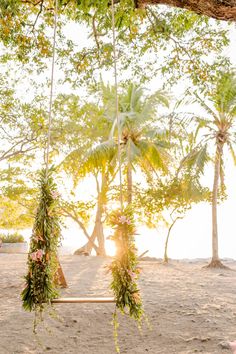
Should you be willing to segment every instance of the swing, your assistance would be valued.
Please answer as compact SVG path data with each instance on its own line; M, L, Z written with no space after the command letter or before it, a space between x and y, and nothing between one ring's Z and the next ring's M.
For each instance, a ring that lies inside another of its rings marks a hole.
M112 297L66 297L62 298L57 298L51 301L51 303L55 304L70 303L114 303L115 301L116 300Z
M120 197L121 211L123 208L122 187L121 164L120 138L120 121L118 111L118 92L117 88L118 86L117 81L117 77L116 54L116 49L115 44L116 40L115 33L115 27L114 4L114 0L112 0L112 30L113 42L114 64L115 88L116 110L116 117L118 129L118 154L119 166L120 188ZM54 304L75 304L90 303L88 304L95 303L115 303L116 301L114 297L65 297L61 298L53 299L52 302ZM55 22L55 26L56 28L57 6L57 0L56 0ZM55 44L53 50L55 51Z
M118 153L120 202L120 209L111 214L112 225L115 229L113 238L117 247L117 255L115 259L108 267L112 274L113 279L111 285L115 297L59 297L55 287L55 274L57 274L57 282L59 285L64 276L56 254L56 247L60 233L60 228L57 215L53 213L54 201L57 197L58 193L52 177L52 169L49 169L49 152L51 137L53 88L54 78L55 54L57 21L58 5L58 0L55 0L54 25L53 51L52 64L48 130L46 156L46 168L41 174L41 185L40 183L41 196L38 213L36 215L31 242L30 252L28 257L29 271L26 277L27 284L22 293L23 305L25 309L30 311L34 310L35 314L43 312L44 304L83 303L116 303L114 315L114 327L117 328L116 323L116 309L119 309L123 314L128 307L130 317L140 322L143 315L142 303L136 280L140 271L137 267L138 260L134 243L135 228L132 210L129 206L124 208L123 202L122 181L121 144L121 128L118 103L117 60L116 48L115 19L114 0L111 1L112 17L112 29L115 85L115 118L117 123L118 137Z
M111 4L112 8L112 32L113 42L114 64L115 87L115 106L116 118L118 129L118 156L119 168L120 190L120 200L121 210L123 210L122 184L121 162L120 139L121 134L120 129L120 120L118 112L118 93L117 86L118 88L117 77L117 67L116 63L117 59L116 52L116 46L115 27L114 4L114 0L112 0ZM51 300L52 304L63 304L88 303L115 303L116 301L114 297L64 297L62 298L58 298ZM55 31L56 33L57 15L57 0L56 0L55 23ZM55 40L54 42L53 50L55 53Z
M67 303L71 304L80 303L116 303L114 297L65 297L61 298L56 298L51 301L52 304L63 304ZM53 89L54 74L55 52L56 33L57 25L57 16L58 0L55 0L55 14L54 29L53 52L52 70L51 85L50 99L49 130L49 134L47 152L47 159L46 163L47 169L49 164L49 153L50 139L51 121L52 123L51 112L52 103ZM112 1L112 18L113 36L114 56L115 66L114 64L115 70L115 75L116 97L116 109L117 115L116 113L117 124L119 127L119 117L117 120L118 114L118 105L117 82L116 59L115 47L114 14L114 4L113 0ZM59 262L59 267L61 272L62 272L61 276L64 277L60 264ZM119 141L118 146L120 147ZM119 160L120 162L120 157Z

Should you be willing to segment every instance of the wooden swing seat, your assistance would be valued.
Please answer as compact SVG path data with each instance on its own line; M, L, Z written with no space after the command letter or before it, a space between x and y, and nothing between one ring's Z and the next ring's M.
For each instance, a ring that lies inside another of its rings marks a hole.
M115 303L115 299L112 297L67 297L63 298L58 298L51 301L54 304L73 303Z

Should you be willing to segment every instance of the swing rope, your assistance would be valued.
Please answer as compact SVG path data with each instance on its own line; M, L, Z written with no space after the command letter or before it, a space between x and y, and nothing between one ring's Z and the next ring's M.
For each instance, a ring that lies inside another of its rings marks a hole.
M52 64L51 69L50 88L50 92L49 111L48 130L47 135L46 157L46 177L48 176L49 162L49 153L51 141L51 137L52 117L52 108L53 100L54 82L55 62L55 58L56 38L57 27L58 9L58 0L55 0L54 20L53 42Z
M114 294L115 302L115 310L113 314L114 337L116 350L119 354L118 333L118 329L119 325L117 311L118 310L123 314L128 313L130 317L137 321L139 326L141 325L141 321L144 314L142 306L142 301L137 282L139 274L138 261L134 237L136 231L133 212L129 204L124 208L123 202L122 181L121 139L122 129L119 111L118 90L117 65L117 58L115 26L115 11L114 0L111 0L112 12L113 53L114 59L115 92L116 110L116 119L118 134L118 155L119 169L120 191L120 211L115 211L111 216L111 224L114 229L113 241L115 241L117 252L116 257L109 266L112 276L112 280L110 286Z
M114 71L115 91L115 118L117 123L118 135L118 154L119 174L119 179L120 199L120 203L121 211L123 211L123 201L122 180L122 172L121 151L121 125L119 111L118 87L117 63L116 39L115 28L115 13L114 0L112 0L111 4L112 8L112 27L113 47L113 53Z
M52 176L52 169L49 169L49 152L51 141L52 109L55 62L56 30L57 32L57 12L58 0L55 0L54 22L53 41L52 66L51 72L50 91L49 111L46 152L46 168L41 171L39 175L39 200L30 242L30 248L28 256L28 272L25 277L26 281L26 285L21 294L24 308L30 311L35 311L35 330L38 320L38 316L42 314L45 304L50 304L53 298L58 297L57 284L62 280L62 271L57 256L57 251L61 236L60 218L57 214L59 192Z
M58 14L58 0L55 0L54 17L53 41L52 52L52 63L51 67L50 88L50 96L49 105L48 126L47 138L46 155L46 175L45 173L46 179L48 178L49 164L49 156L51 141L52 119L52 109L53 101L54 83L55 63L56 41L57 30ZM58 267L57 274L57 281L60 286L64 288L68 287L67 286L67 283L63 272L58 258L57 256Z

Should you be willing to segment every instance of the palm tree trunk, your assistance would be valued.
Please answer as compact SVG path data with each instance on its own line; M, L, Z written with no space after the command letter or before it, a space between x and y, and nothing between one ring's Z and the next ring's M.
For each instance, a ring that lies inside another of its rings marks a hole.
M214 174L213 192L212 195L212 261L217 261L219 260L218 249L218 234L217 215L217 209L218 189L220 170L220 163L218 155L215 159ZM219 152L218 148L216 154L217 156Z
M107 255L106 254L105 245L105 240L103 228L103 223L102 218L103 212L103 208L106 202L106 195L108 190L107 179L105 173L102 176L101 190L100 188L97 176L95 176L97 187L97 207L94 227L92 233L90 237L86 236L88 238L88 242L83 246L77 250L76 250L74 254L79 255L81 254L90 255L93 248L96 252L96 255L103 256ZM94 244L96 243L95 242L96 238L98 242L98 246Z
M96 238L96 236L94 232L90 236L85 226L81 220L80 221L79 217L75 211L68 210L64 208L63 211L64 211L64 215L71 218L73 221L77 223L80 228L83 232L88 241L87 242L87 243L78 249L74 252L74 255L90 255L93 248L97 253L98 247L94 242Z
M214 174L214 178L212 196L212 259L209 265L209 267L224 267L220 260L218 252L218 231L217 216L217 212L218 190L219 186L220 168L220 163L223 151L223 144L218 143L217 141L217 146L215 156Z
M127 174L127 182L128 198L128 204L130 205L132 202L132 170L131 166L128 165Z
M94 229L94 232L97 238L98 242L98 248L97 255L101 256L105 256L106 255L105 246L105 241L103 229L102 216L102 204L99 200L97 207L96 217Z
M169 239L171 230L171 225L170 228L169 227L165 243L165 248L164 252L163 263L166 263L167 264L169 260L167 252Z
M95 243L94 243L96 238L95 227L87 243L78 249L73 253L76 255L87 255L87 256L91 255L92 250L94 249L96 251L96 255L98 253L98 249L97 245L95 248Z
M171 231L177 220L184 218L182 217L178 216L180 217L176 217L173 221L168 230L168 231L165 243L165 248L164 252L163 263L168 263L169 260L167 252L168 248L169 239Z
M104 256L106 255L105 244L105 240L103 228L103 223L102 219L103 213L103 209L106 202L107 192L108 191L107 178L106 173L102 173L101 179L102 178L101 184L101 188L100 188L97 176L95 176L97 187L97 206L95 224L93 233L94 232L98 241L98 248L97 255Z
M92 249L95 249L96 253L96 255L104 256L106 255L105 246L105 241L103 229L102 216L102 205L101 200L98 200L97 207L95 222L94 226L93 231L88 241L85 245L78 249L73 253L76 255L90 255L92 251ZM96 246L94 242L95 242L96 238L98 242L98 246ZM100 196L98 198L100 199Z

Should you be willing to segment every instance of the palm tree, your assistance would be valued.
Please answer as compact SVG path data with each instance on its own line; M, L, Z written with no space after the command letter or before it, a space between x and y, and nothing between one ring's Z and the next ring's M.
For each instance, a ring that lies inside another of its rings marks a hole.
M133 172L135 165L139 166L141 170L148 174L151 172L156 172L157 169L161 169L165 174L167 171L167 164L169 160L169 156L166 150L167 145L164 134L157 130L157 106L161 104L168 107L168 99L165 93L160 90L148 97L144 97L144 90L140 87L133 84L130 84L124 93L119 96L119 110L121 129L121 145L122 159L125 165L127 185L127 200L128 204L132 204ZM116 135L117 122L113 119L113 125L111 131L110 138L114 139Z
M143 89L137 87L131 83L121 96L120 94L119 105L121 120L122 139L121 143L122 151L122 160L124 161L127 178L127 186L128 191L127 196L128 203L132 202L132 172L135 165L139 165L141 169L147 173L154 172L157 168L167 172L167 163L169 156L166 152L166 144L162 135L155 129L150 129L150 125L156 125L156 107L158 103L162 103L168 107L168 101L163 92L159 91L148 98L143 98ZM117 155L116 123L115 116L114 87L107 86L101 83L101 96L99 105L99 120L105 122L101 125L100 136L95 140L93 145L82 158L78 165L77 176L83 176L91 174L95 177L97 189L97 201L95 222L94 229L86 246L86 251L90 252L96 239L98 242L98 252L101 256L105 254L105 244L103 230L103 212L106 204L107 196L110 186L118 172ZM81 156L81 151L75 150L68 155L64 162L72 160L73 161L79 160ZM94 126L96 127L96 119L93 118ZM96 129L98 134L99 129Z
M201 140L191 152L182 160L182 165L186 164L191 167L195 167L197 173L203 173L204 167L209 160L209 146L213 141L215 149L213 160L214 162L214 176L212 192L212 259L208 267L224 267L220 260L218 250L217 206L220 181L223 188L224 186L224 149L227 147L232 156L235 163L236 163L236 154L234 149L236 142L236 129L235 125L236 111L236 78L235 73L222 73L214 89L209 95L209 103L205 103L207 102L195 92L194 94L196 103L197 101L205 111L207 116L206 118L196 118L197 124L196 137L199 130L204 129L205 134L203 136Z
M96 191L94 194L96 199L96 206L93 231L89 234L86 229L83 218L79 217L80 213L79 202L74 206L74 202L71 201L69 210L67 202L66 214L74 220L80 226L89 242L78 250L78 254L85 252L90 254L93 247L98 255L105 255L105 243L103 229L103 217L109 185L115 173L116 162L113 156L116 156L116 146L110 141L107 143L112 124L104 115L104 108L102 104L98 104L87 102L81 106L78 103L78 97L73 95L64 96L58 103L59 111L65 121L63 127L67 134L64 142L66 156L60 166L71 176L74 183L73 190L81 179L89 175L94 178Z

